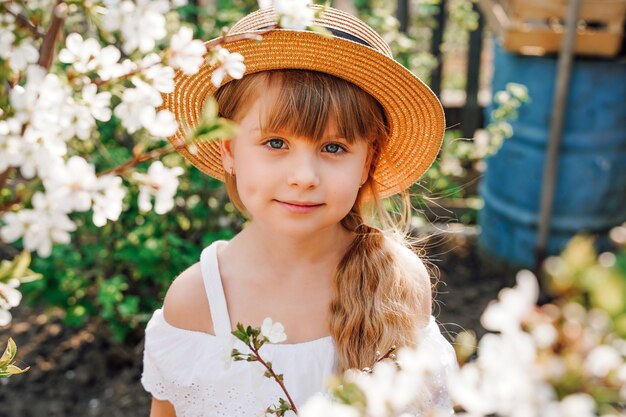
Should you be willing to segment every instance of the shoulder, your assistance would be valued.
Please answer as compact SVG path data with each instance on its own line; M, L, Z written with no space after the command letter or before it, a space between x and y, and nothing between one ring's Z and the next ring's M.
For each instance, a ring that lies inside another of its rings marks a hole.
M184 271L173 281L168 290L163 305L163 314L165 319L170 325L184 329L206 332L212 334L213 332L210 310L203 281L199 261Z
M402 266L403 270L410 274L414 279L418 280L421 284L427 284L430 288L430 275L422 259L411 249L402 243L391 237L386 237L385 242L391 250L399 264Z
M398 264L406 280L412 283L416 293L418 309L417 313L419 317L418 321L422 327L428 324L432 310L432 287L430 275L422 259L411 249L401 242L391 237L386 237L385 243L393 253Z

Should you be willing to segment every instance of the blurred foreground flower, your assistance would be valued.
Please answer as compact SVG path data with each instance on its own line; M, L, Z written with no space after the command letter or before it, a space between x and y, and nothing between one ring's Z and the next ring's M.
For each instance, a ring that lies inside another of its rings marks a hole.
M242 78L245 71L245 66L243 63L244 57L239 53L231 53L225 48L218 46L213 51L210 60L211 65L219 65L219 67L215 69L211 75L211 82L215 87L219 87L227 74L236 80Z

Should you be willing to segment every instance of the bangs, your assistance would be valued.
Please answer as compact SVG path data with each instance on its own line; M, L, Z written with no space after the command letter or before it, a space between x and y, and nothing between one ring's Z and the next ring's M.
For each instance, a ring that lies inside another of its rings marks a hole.
M267 109L265 120L261 120L262 130L276 132L288 132L304 139L315 142L323 139L325 135L333 133L351 143L357 140L365 140L370 143L376 142L387 135L387 125L382 107L375 99L355 85L339 78L320 72L297 70L264 71L266 86L279 86L271 108ZM334 124L335 132L325 132L330 123Z

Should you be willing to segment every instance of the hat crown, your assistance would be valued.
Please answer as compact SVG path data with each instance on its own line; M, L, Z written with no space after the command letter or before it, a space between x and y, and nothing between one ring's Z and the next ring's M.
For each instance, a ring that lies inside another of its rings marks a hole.
M310 7L316 11L323 10L320 16L314 18L313 25L325 27L333 32L333 35L361 43L391 58L392 58L392 52L389 46L382 37L365 23L351 14L335 8L312 4ZM272 7L260 9L246 16L233 25L228 34L233 34L258 31L263 30L275 25L277 18L276 13Z

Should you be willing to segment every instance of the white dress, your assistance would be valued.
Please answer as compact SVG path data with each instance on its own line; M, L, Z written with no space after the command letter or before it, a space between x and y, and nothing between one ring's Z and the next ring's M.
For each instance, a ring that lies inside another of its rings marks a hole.
M250 352L246 346L231 335L231 325L217 262L217 245L223 241L217 241L203 250L200 258L201 270L210 308L215 335L199 331L187 330L173 326L165 320L162 309L157 309L147 324L141 382L145 389L159 400L168 400L175 408L177 417L261 417L268 406L278 404L278 397L286 398L276 382L263 376L264 368L257 362L233 361L229 358L233 347L244 353ZM272 362L275 372L284 374L284 383L297 407L301 407L312 394L325 391L325 382L333 373L336 356L335 346L331 336L291 345L286 343L264 345L260 351L261 357ZM428 325L421 330L421 343L435 344L441 354L440 359L445 370L452 369L457 365L452 347L441 334L432 316ZM443 407L448 407L443 381L439 381L440 392L434 393L436 401Z

